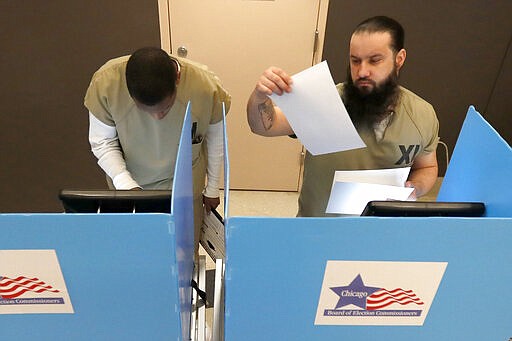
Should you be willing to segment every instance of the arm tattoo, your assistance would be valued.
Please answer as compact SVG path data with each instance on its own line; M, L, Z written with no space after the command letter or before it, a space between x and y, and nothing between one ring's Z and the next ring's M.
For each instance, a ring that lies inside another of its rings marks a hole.
M272 128L275 116L275 110L272 101L268 98L266 101L258 105L258 108L263 126L267 131L271 129Z

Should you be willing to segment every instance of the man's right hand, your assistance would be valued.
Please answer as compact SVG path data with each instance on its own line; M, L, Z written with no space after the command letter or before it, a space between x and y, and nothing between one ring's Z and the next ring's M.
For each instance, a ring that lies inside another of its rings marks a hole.
M255 88L255 94L262 102L266 100L266 96L270 96L274 93L278 95L281 95L286 92L288 93L292 90L291 86L293 82L292 78L284 71L277 67L271 66L263 72L258 81Z

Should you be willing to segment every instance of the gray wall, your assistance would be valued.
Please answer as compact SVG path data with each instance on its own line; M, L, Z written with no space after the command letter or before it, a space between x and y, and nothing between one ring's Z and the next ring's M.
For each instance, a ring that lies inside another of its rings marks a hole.
M1 43L0 64L0 127L0 155L1 161L0 180L0 212L61 212L62 208L57 196L60 189L101 189L106 188L104 175L97 165L87 141L88 125L88 114L83 105L83 97L93 72L109 58L127 54L139 47L148 45L160 46L157 2L140 0L78 1L52 0L51 1L0 1L0 39Z
M489 2L478 0L431 1L413 0L404 1L394 0L367 0L363 1L347 0L340 1L330 0L326 37L324 45L323 58L327 60L336 83L344 81L348 64L348 46L351 33L356 25L363 20L374 15L386 15L395 18L404 26L406 37L407 60L400 79L401 83L431 103L435 108L440 121L440 137L449 147L451 155L469 105L472 104L500 134L510 145L512 141L512 97L509 93L512 86L512 21L509 17L512 13L512 0L497 0ZM446 161L442 149L438 148L441 175L444 174Z

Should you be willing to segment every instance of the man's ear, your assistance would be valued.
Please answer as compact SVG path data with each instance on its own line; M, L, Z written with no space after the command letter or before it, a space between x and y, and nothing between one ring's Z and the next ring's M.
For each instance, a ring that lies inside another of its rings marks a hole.
M406 58L406 51L405 49L402 49L396 54L395 59L395 63L398 71L399 70L400 70L404 63Z

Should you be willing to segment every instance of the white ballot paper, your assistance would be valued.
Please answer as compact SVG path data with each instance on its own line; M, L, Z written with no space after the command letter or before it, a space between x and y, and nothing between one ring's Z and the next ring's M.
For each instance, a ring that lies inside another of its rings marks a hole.
M344 214L351 215L360 215L369 201L376 200L407 200L414 189L403 187L410 171L410 167L400 168L373 170L351 171L336 171L333 181L331 192L326 211L326 213Z
M333 184L336 182L354 182L374 184L386 185L403 187L405 182L406 182L410 172L410 167L401 167L403 168L380 169L361 170L353 171L336 171L333 180Z
M311 154L316 155L348 150L366 147L356 130L339 95L331 75L326 60L292 76L293 82L292 91L281 96L274 94L270 96L274 103L281 108L296 135Z

